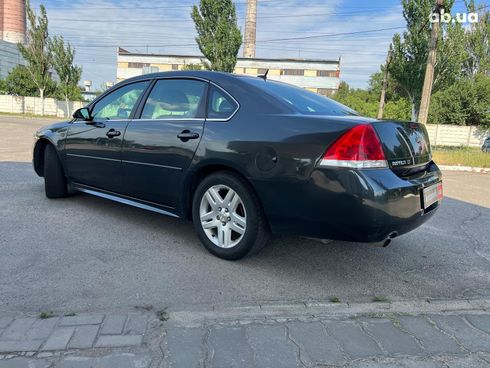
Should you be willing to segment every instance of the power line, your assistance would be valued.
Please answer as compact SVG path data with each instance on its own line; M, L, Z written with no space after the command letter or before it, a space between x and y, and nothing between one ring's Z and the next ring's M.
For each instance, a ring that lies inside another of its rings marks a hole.
M308 39L323 38L340 36L349 35L361 34L379 32L391 30L404 29L407 27L390 27L388 28L384 28L367 30L350 32L335 33L319 35L305 36L301 37L281 38L261 40L257 42L269 42L286 41L303 40Z
M377 53L371 52L366 52L360 51L358 52L350 50L335 48L322 48L300 47L274 46L267 45L257 46L264 49L270 49L282 51L289 51L312 52L335 52L348 54L363 55L384 55L386 54L381 52Z
M381 32L389 30L403 29L406 27L390 27L388 28L384 28L365 30L349 32L333 33L316 35L299 37L283 38L270 39L262 40L258 40L258 42L265 42L288 41L324 38L342 36L354 35L375 33L376 32ZM80 47L112 47L110 46L119 47L117 46L126 47L140 47L144 46L151 47L162 47L185 46L195 46L195 43L189 44L141 44L136 45L124 44L89 44L85 45L81 44L73 44L73 46Z
M164 21L181 22L191 22L193 19L182 18L184 19L166 19L161 17L155 18L143 18L121 19L74 19L70 17L58 17L54 16L49 18L53 20L81 21L85 22L87 21L107 23L114 22L160 22ZM365 14L367 12L364 10L357 10L359 11L343 12L326 12L322 13L314 12L316 13L296 14L277 14L271 15L257 16L257 19L291 18L306 17L333 16L345 16L361 14ZM246 19L246 17L237 17L237 20L242 20Z
M128 10L145 10L168 9L181 9L190 8L198 4L189 4L187 5L158 6L129 6L107 7L94 7L82 5L84 6L80 9L97 10L121 10L119 9ZM342 6L342 8L351 9L370 9L375 10L382 9L386 9L386 7L378 6L380 7L366 6L367 7L359 6ZM260 5L266 2L268 6L271 3L281 2L282 3L287 2L287 0L260 0L259 5ZM63 7L47 6L47 10L53 9L57 10L68 9L73 9L77 6L67 7ZM248 3L245 1L237 1L233 3L236 5L245 5ZM320 5L319 5L315 7L326 8Z
M102 20L86 19L75 19L67 17L58 17L50 17L51 20L64 20L72 22L92 22L107 23L137 23L160 22L177 22L181 23L188 22L193 22L193 20L185 18L179 19L151 18L122 19L106 19ZM257 16L257 19L268 19L289 18L310 17L343 16L347 16L361 14L365 14L365 11L358 11L354 12L331 12L325 13L303 14L284 14L265 16ZM245 20L247 17L237 17L237 20Z
M132 10L144 10L167 9L177 9L190 8L197 4L189 4L187 5L183 5L161 6L129 6L107 7L92 7L83 5L80 9L98 10L117 10L121 9ZM47 6L47 10L54 9L61 9L59 10L66 9L72 9L76 8L75 6L69 7L61 7ZM261 0L261 3L268 3L280 1L285 3L285 0ZM247 5L246 1L239 1L233 3L236 5Z
M181 47L196 46L196 44L195 43L189 44L148 44L140 43L135 45L127 44L91 44L83 45L72 44L73 47L82 48L96 48L121 47L125 48L134 47L150 47L154 48L159 47Z

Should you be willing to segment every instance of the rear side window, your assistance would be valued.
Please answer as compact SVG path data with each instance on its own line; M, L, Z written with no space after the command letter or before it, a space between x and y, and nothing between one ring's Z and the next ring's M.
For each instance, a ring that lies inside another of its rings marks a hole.
M204 118L204 109L203 104L206 87L206 83L201 81L184 79L163 79L157 81L152 90L144 106L141 119L174 119L179 118L181 119Z
M304 89L287 84L270 80L265 81L260 78L247 78L246 81L261 89L267 93L279 99L296 111L301 114L308 115L358 115L358 113L348 107L333 100L315 93L308 91Z
M231 97L221 90L213 85L211 85L208 103L208 119L229 119L235 112L238 108L238 105Z

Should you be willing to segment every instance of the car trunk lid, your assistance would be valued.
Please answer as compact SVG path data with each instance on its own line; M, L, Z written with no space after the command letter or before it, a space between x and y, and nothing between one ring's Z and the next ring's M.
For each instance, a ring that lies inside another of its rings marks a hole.
M381 141L388 165L393 170L399 173L408 172L427 165L432 159L431 151L428 134L424 125L418 123L412 122L384 121L377 121L372 123L375 130Z

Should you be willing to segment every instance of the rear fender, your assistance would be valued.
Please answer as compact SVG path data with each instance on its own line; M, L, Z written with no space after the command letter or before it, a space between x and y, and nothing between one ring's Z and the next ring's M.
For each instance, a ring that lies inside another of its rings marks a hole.
M184 217L191 219L192 200L195 189L202 178L215 172L222 171L230 171L239 175L248 182L254 191L258 194L255 187L249 179L249 176L244 169L232 161L219 159L209 159L193 163L189 168L183 183L183 188L181 202L180 201L182 207L180 210Z

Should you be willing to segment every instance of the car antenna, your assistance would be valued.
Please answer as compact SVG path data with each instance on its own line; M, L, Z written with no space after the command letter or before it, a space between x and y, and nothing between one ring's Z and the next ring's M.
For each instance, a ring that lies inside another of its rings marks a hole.
M269 69L267 69L264 74L260 75L258 75L258 77L263 79L266 80L267 80L267 76L269 71Z

